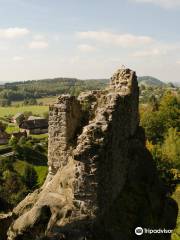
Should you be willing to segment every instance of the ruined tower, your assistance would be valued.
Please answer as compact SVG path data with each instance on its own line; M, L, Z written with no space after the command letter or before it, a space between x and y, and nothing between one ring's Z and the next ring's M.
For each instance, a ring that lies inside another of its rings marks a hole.
M7 234L8 240L25 239L34 239L46 236L46 239L55 239L78 240L82 239L93 240L135 240L134 229L138 226L153 228L174 228L176 219L176 207L173 201L166 197L161 183L158 178L157 171L150 154L146 148L144 131L139 125L139 114L138 110L139 92L136 73L129 69L119 69L111 79L110 85L106 90L81 93L78 99L68 95L63 95L58 98L57 103L50 107L49 130L49 142L48 157L49 173L45 183L42 187L26 197L13 211L13 218ZM163 238L156 239L170 239L170 236Z
M73 139L76 133L77 129L80 124L81 118L81 108L80 104L74 96L66 95L61 95L57 100L55 104L49 107L49 129L48 134L49 132L48 154L48 158L49 174L55 174L60 167L66 165L68 156L68 151L73 143Z

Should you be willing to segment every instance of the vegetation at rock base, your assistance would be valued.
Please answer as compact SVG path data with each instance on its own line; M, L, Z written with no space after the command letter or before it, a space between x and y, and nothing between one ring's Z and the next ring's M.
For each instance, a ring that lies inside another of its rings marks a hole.
M165 186L167 195L171 196L173 194L174 199L176 200L180 209L179 187L180 185L180 95L175 95L170 92L165 92L161 97L156 103L158 107L155 109L153 105L155 101L147 103L146 107L142 106L141 109L141 125L145 128L147 140L147 147L150 151L157 166L159 175ZM180 211L179 213L177 223L177 227L172 235L172 240L176 240L180 238L180 224L179 226Z
M25 196L36 188L42 185L46 176L47 172L47 138L44 138L42 142L41 139L33 138L29 137L28 139L22 137L18 140L13 137L9 142L9 147L11 146L15 154L10 157L0 157L0 201L1 205L0 212L6 212L16 206L18 202L20 202Z
M0 203L1 208L0 210L4 212L16 205L27 193L27 188L19 174L16 172L13 166L13 158L8 158L0 161L0 186L0 199L1 205Z
M24 181L26 185L29 189L33 189L33 188L37 187L37 181L38 177L36 172L34 168L32 166L26 165L24 172L24 177L23 175Z

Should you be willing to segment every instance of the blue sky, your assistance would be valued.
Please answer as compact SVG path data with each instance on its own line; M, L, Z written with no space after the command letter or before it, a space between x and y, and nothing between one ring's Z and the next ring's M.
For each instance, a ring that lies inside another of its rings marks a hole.
M0 0L0 14L1 18L0 27L0 81L9 81L35 79L62 76L84 78L106 78L111 76L116 69L122 65L135 69L138 75L151 75L159 78L164 81L180 81L180 33L179 29L180 17L180 0L73 0Z

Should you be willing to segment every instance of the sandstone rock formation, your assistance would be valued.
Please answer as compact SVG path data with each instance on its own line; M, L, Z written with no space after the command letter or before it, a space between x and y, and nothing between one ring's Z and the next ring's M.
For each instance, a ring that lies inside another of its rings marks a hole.
M172 199L166 197L162 184L158 178L157 172L151 156L145 146L145 138L143 129L139 125L138 102L139 92L136 73L128 69L120 69L113 76L109 87L103 91L97 91L81 93L78 99L68 95L63 95L59 97L56 104L50 107L48 160L49 172L46 181L42 187L26 197L12 212L12 222L7 233L7 240L46 239L87 240L136 240L134 229L138 226L149 228L166 228L170 229L175 227L177 208ZM170 235L142 236L141 239L170 239Z

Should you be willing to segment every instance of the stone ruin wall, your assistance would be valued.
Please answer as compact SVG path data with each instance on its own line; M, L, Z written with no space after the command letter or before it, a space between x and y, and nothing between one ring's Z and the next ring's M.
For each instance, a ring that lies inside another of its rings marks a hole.
M146 195L149 191L157 200L154 208L156 212L161 210L165 217L159 219L155 216L158 222L167 221L169 209L171 212L175 211L169 208L166 212L162 206L167 206L166 198L163 199L155 169L152 163L151 157L145 148L145 140L144 133L140 134L138 106L139 91L136 74L135 72L128 69L120 69L113 76L109 87L102 91L92 91L83 93L77 98L67 95L61 95L53 106L50 107L49 128L49 140L48 159L49 173L43 186L25 198L13 211L9 218L13 215L13 219L8 231L8 240L22 239L30 234L35 238L37 231L38 235L47 233L48 239L62 239L70 240L89 239L87 240L121 239L130 240L130 229L133 228L133 221L137 221L136 216L139 214L133 206L131 198L135 198L135 202L139 197L139 193L135 189L141 189L141 183L146 184L146 188L140 191L141 197L148 207L141 209L147 213L153 203ZM44 215L44 208L48 208L50 212L44 225L44 229L38 224ZM120 211L125 220L129 215L128 225L126 226L120 215L113 218L112 210L116 212ZM93 237L97 234L102 219L104 223L100 233L100 238ZM129 202L127 207L123 200L120 204L116 204L117 198L120 202L124 195ZM126 193L127 185L135 192L135 196L133 195L129 197L130 192ZM112 230L112 223L118 226L121 225L120 231ZM110 238L102 233L108 231L112 234ZM137 207L141 207L142 203L140 200L138 204Z
M49 129L48 131L49 135L48 154L48 158L49 174L53 174L52 175L56 173L58 169L67 164L68 152L68 150L72 144L78 125L79 127L81 116L81 108L80 104L76 99L74 96L67 95L64 95L60 96L55 104L49 107Z
M129 70L119 70L112 78L110 86L104 91L97 91L82 93L77 100L75 97L64 95L60 96L57 103L50 107L49 130L49 154L48 161L50 173L56 173L58 169L67 164L69 155L72 155L75 162L75 180L73 185L74 189L74 203L77 207L72 216L95 216L100 209L102 210L113 201L123 186L128 164L127 150L128 138L134 134L139 124L138 105L138 87L136 74L133 71ZM82 105L88 102L89 106L89 123L85 126L81 127L83 114ZM82 129L82 133L77 138L76 146L73 147L72 140L80 126ZM112 158L110 163L109 158Z

